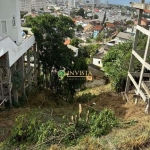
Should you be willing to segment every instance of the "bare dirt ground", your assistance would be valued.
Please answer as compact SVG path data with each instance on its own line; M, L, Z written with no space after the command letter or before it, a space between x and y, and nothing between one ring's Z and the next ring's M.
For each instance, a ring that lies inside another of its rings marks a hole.
M110 86L111 85L103 85L92 89L88 89L84 91L77 94L77 96L81 96L84 93L90 93L94 95L96 95L96 97L90 101L82 104L83 109L88 109L93 108L91 109L101 110L105 108L109 108L113 110L118 117L126 120L137 119L135 120L140 120L149 118L149 116L145 114L144 110L146 105L142 101L137 104L139 105L135 105L133 101L132 94L129 94L129 97L130 101L128 102L124 101L121 94L117 94L113 92ZM57 105L57 101L59 101L59 99L55 99L55 95L51 93L47 92L41 92L34 95L30 96L28 100L28 106L20 108L12 108L8 110L7 109L3 111L0 112L0 142L4 140L7 136L8 137L11 131L14 124L15 119L19 114L23 114L33 109L34 108L52 108L53 110L53 114L60 115L71 115L74 111L78 112L78 107L79 103L75 102L74 104Z

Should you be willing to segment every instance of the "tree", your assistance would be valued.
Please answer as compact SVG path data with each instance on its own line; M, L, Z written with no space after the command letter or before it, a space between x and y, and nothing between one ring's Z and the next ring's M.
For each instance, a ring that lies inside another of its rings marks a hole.
M76 15L82 16L84 19L84 10L85 9L81 8L76 12Z
M129 68L130 57L132 46L132 42L127 42L129 43L123 43L115 46L111 48L105 56L104 55L103 62L103 68L106 74L109 78L113 88L117 91L121 91L124 90L125 84L127 74L128 66Z
M79 44L84 41L82 41L82 40L77 38L73 38L70 43L70 45L72 45L76 47L79 47Z
M126 82L127 73L128 71L131 54L132 47L133 41L129 41L131 42L121 43L115 46L111 47L107 54L104 56L103 61L103 68L105 72L105 73L109 78L112 86L117 92L124 91ZM146 45L147 38L144 34L140 34L137 46L137 50L141 50L145 49ZM135 60L134 63L133 70L139 72L141 69L141 65L139 61L137 60ZM147 62L150 62L150 58L148 58ZM140 56L143 57L143 55ZM145 72L147 71L146 69Z
M74 10L73 10L71 12L70 10L70 15L73 19L76 15L76 11Z
M99 18L97 14L94 14L94 19L98 19Z
M103 41L103 40L105 36L104 32L102 32L104 31L100 32L96 38L96 41Z
M77 31L83 31L84 27L83 29L82 25L78 25L77 27Z
M125 14L125 12L121 12L121 15L124 16Z
M122 26L118 27L118 32L123 32L124 30Z
M102 25L104 25L106 18L106 10L103 17Z
M128 25L132 25L130 26L134 25L134 22L132 20L130 20L126 21L127 26Z
M31 27L36 39L37 43L38 43L39 55L39 60L40 60L43 73L46 77L49 72L51 75L51 69L54 65L58 70L63 63L63 67L67 67L72 64L71 63L73 58L74 53L63 44L65 39L65 38L69 37L72 38L74 33L74 29L73 29L75 26L72 20L68 17L63 16L57 17L51 15L45 14L46 15L41 15L34 18L30 17L29 16L26 20L26 26Z
M81 84L84 82L82 82L74 81L75 83L72 83L73 81L69 81L66 77L62 80L61 81L58 75L58 71L64 69L64 67L66 71L71 70L81 70L86 68L83 68L83 59L82 61L79 59L74 57L74 52L67 47L64 43L65 38L69 37L72 38L74 34L74 30L75 26L74 22L69 17L61 16L57 17L50 15L46 14L44 15L38 16L34 18L30 17L27 18L26 26L31 27L36 39L37 43L38 43L39 55L39 61L41 65L41 67L39 67L39 70L42 69L42 73L44 74L46 82L47 84L48 79L48 75L50 75L50 88L54 90L57 94L61 94L61 93L68 97L73 96L75 92L75 88ZM65 93L64 92L66 89L68 94L69 92L69 95Z

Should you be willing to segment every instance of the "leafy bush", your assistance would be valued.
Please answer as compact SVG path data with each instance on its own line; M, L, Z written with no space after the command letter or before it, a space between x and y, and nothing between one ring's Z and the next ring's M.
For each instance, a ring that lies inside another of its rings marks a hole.
M114 114L111 110L105 109L104 110L99 113L101 114L96 114L96 113L91 116L91 132L90 130L91 135L98 137L100 137L100 136L108 134L112 129L114 127L118 125L118 122Z
M27 114L21 115L18 116L15 121L15 125L12 131L12 133L9 139L9 142L13 144L19 144L21 142L23 142L21 143L31 141L36 142L37 140L37 135L36 137L37 131L38 131L41 124L41 122L37 117L37 112L33 113L32 111L32 114L28 114L27 116Z
M104 57L103 60L103 66L105 73L109 78L112 86L117 92L123 91L125 87L125 83L127 75L127 73L129 65L132 46L132 43L130 42L128 43L123 43L116 46L112 47Z
M133 41L128 41L130 42L121 43L110 48L110 49L106 55L104 56L103 61L103 69L105 72L105 74L109 77L112 87L117 91L115 92L120 92L125 90L125 86L126 82L127 74L129 67L130 59L131 55L132 45ZM137 50L141 50L145 49L147 38L148 37L140 33L137 45ZM141 65L139 61L135 60L134 63L133 67L133 71L134 71L140 72L141 68ZM150 62L150 61L149 57L147 61ZM143 57L142 54L141 57Z
M96 137L108 134L112 129L113 127L117 126L118 123L113 112L110 110L105 109L100 113L96 113L90 114L92 115L88 117L89 119L83 114L81 118L77 117L77 114L75 120L75 116L71 123L68 123L68 120L64 119L61 123L55 117L51 118L45 118L45 115L50 115L45 113L43 117L42 112L42 110L39 114L39 111L35 111L28 114L21 115L16 118L16 123L12 131L10 138L9 138L7 144L6 142L7 147L13 147L20 148L20 150L22 150L29 149L28 145L34 145L34 149L36 147L37 150L44 150L48 147L53 144L60 144L60 143L66 146L76 145L78 141L83 137L88 134L91 134L92 136L96 136Z

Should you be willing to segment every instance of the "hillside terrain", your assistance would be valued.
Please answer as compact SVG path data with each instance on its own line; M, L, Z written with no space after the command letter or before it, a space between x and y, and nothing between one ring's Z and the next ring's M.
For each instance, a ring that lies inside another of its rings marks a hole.
M94 150L98 149L98 150L102 149L106 150L106 149L110 150L114 149L118 150L125 150L130 149L128 150L148 149L149 142L150 136L149 137L150 131L150 116L145 114L144 109L145 109L145 105L142 101L135 105L131 94L129 94L129 100L131 101L127 102L123 99L121 94L116 94L111 88L109 84L108 85L104 85L94 88L83 91L77 93L75 101L72 105L59 99L59 97L56 98L55 94L48 92L50 91L45 91L34 94L28 97L28 105L23 107L17 108L7 109L0 112L0 142L3 142L11 134L11 130L15 123L15 119L18 115L30 112L34 109L42 112L44 110L52 110L50 115L54 115L59 117L66 116L69 118L72 115L78 113L78 106L80 102L82 106L82 109L86 111L90 109L94 110L99 111L103 110L104 108L108 108L114 111L116 116L122 121L122 125L119 127L113 129L112 132L105 136L98 138L94 138L90 136L86 136L81 140L77 146L70 147L68 148L64 147L64 149L77 150L81 149L82 150ZM64 146L53 145L49 150L62 150ZM86 95L86 100L80 98L81 95Z

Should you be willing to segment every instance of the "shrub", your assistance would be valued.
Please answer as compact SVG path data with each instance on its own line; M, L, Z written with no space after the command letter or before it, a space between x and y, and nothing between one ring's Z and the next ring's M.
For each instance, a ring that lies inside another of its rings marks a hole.
M112 129L114 127L118 125L118 122L114 114L111 110L107 109L105 109L98 114L94 113L91 117L91 135L98 137L100 137L100 136L108 134Z

